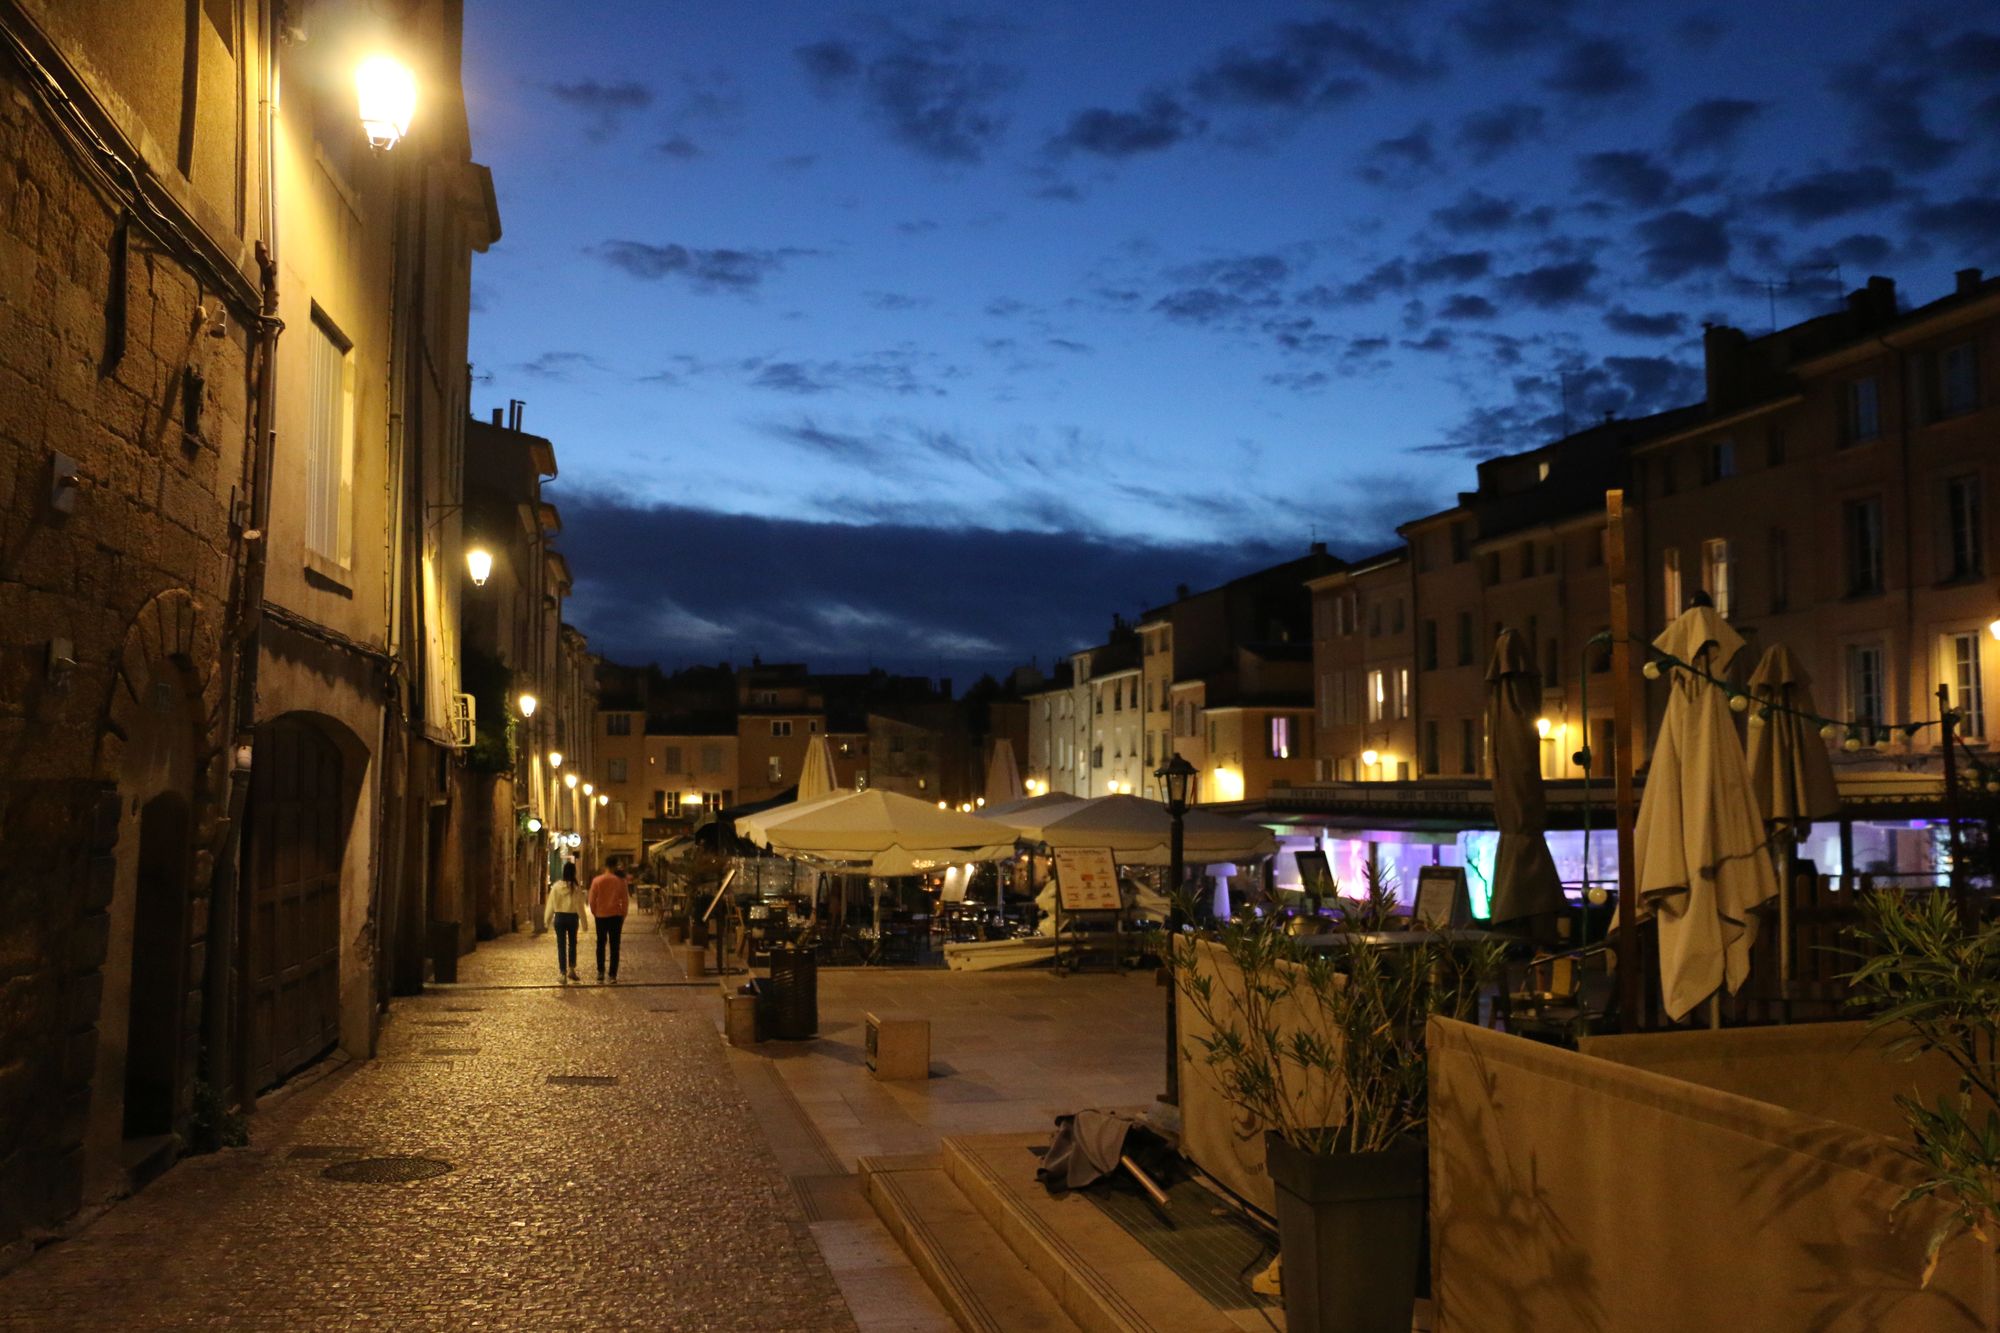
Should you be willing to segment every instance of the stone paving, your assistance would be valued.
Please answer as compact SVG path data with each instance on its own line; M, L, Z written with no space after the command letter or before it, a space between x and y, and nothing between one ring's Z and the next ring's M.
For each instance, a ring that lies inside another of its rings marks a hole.
M256 1118L252 1147L189 1160L67 1241L51 1246L0 1281L0 1329L291 1329L386 1325L407 1329L630 1328L709 1330L856 1330L856 1322L811 1234L804 1194L781 1173L717 1041L715 987L662 984L681 981L646 917L633 918L620 987L556 987L551 941L523 936L485 944L461 962L460 984L398 1003L384 1030L379 1058L348 1067ZM412 1183L343 1183L322 1172L389 1155L447 1161L450 1171ZM938 1307L894 1283L898 1294L870 1309L869 1328L937 1328ZM550 1076L611 1077L615 1084L550 1084Z

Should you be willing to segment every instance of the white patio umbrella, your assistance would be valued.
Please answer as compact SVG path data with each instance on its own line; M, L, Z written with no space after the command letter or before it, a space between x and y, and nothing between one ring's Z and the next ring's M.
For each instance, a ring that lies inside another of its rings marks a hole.
M1014 854L1014 838L992 822L889 791L874 788L801 803L783 818L750 818L738 823L739 832L774 853L881 876L908 875L956 862L1004 859Z
M1006 822L1017 822L1014 817L1035 815L1045 818L1053 808L1081 805L1087 800L1065 792L1049 792L1032 797L1027 797L998 804L991 802L976 812L979 817Z
M809 800L797 800L739 817L734 821L736 835L760 846L768 845L763 831L770 826L798 816L832 800L852 794L843 790L836 790Z
M1763 655L1749 680L1755 708L1768 708L1768 715L1753 712L1748 745L1751 786L1764 817L1777 836L1774 854L1780 881L1780 976L1788 1001L1793 969L1791 919L1793 887L1792 863L1799 838L1812 821L1838 816L1841 801L1825 744L1818 734L1817 711L1811 692L1810 678L1786 647L1774 643Z
M840 791L830 744L826 736L817 734L808 744L796 789L797 801L803 802Z
M1003 737L995 740L986 773L984 799L988 807L1020 800L1024 792L1011 741Z
M1128 865L1164 866L1169 864L1172 819L1164 803L1132 795L1112 795L1074 803L1054 803L1041 810L1024 810L1000 817L1019 831L1023 840L1047 844L1051 849L1109 847L1116 862ZM1276 851L1276 839L1268 829L1249 821L1196 809L1189 810L1184 817L1183 842L1185 863L1195 865L1250 860Z
M1639 912L1659 917L1661 987L1667 1015L1676 1021L1722 988L1735 993L1747 976L1756 927L1754 908L1778 892L1762 822L1724 687L1680 664L1691 664L1718 677L1745 642L1712 607L1698 605L1684 612L1654 641L1654 647L1678 661L1667 667L1672 688L1646 780L1635 832Z

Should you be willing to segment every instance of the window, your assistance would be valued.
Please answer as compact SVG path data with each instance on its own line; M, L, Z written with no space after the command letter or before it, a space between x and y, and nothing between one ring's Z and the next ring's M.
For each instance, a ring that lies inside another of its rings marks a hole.
M1293 757L1293 741L1292 726L1293 720L1290 716L1277 715L1269 718L1269 757L1275 759L1288 759Z
M1541 571L1544 575L1555 572L1557 561L1557 548L1555 543L1548 543L1543 545Z
M1411 710L1411 672L1409 668L1396 668L1394 681L1395 693L1393 698L1394 708L1393 717L1397 719L1409 718Z
M1707 449L1707 479L1712 482L1736 476L1737 471L1733 440L1725 438L1708 441Z
M1880 645L1849 645L1846 654L1847 680L1847 711L1858 722L1871 726L1884 720L1884 652Z
M752 704L756 706L776 706L778 699L777 692L773 690L753 690L751 694Z
M1878 381L1871 376L1848 382L1846 396L1846 439L1850 444L1876 439L1880 433L1880 410Z
M352 507L355 393L351 343L314 306L308 334L309 394L305 463L306 485L305 545L307 552L345 570L352 558Z
M1478 771L1479 751L1476 722L1471 719L1462 719L1460 723L1460 772L1466 775L1475 775Z
M677 796L674 806L670 807L668 793L662 790L655 789L652 794L652 809L656 811L658 816L662 818L672 817L672 811L677 810Z
M1420 667L1424 670L1435 670L1439 667L1438 626L1435 619L1426 618L1420 623L1419 644Z
M1958 416L1974 411L1979 403L1976 351L1974 344L1967 342L1944 350L1939 359L1941 414L1946 417Z
M1606 548L1608 541L1608 528L1597 528L1587 533L1584 543L1584 566L1588 569L1602 568L1606 562Z
M1965 632L1946 635L1942 665L1944 678L1950 685L1952 704L1959 714L1958 733L1969 738L1982 739L1986 736L1984 721L1981 643L1988 636L1983 632Z
M1322 729L1330 728L1335 722L1335 692L1338 675L1333 672L1320 672L1317 679L1317 702L1318 724Z
M1150 766L1156 762L1155 734L1150 730L1145 733L1145 762Z
M1372 602L1369 607L1369 636L1378 637L1382 634L1383 628L1382 601L1377 600Z
M1787 610L1789 605L1789 564L1787 535L1783 529L1773 528L1769 534L1769 563L1770 609L1774 614Z
M631 715L626 713L612 713L606 715L606 733L610 736L629 736L631 732Z
M702 745L700 754L701 770L704 774L721 772L723 767L722 754L722 748L718 745Z
M1455 522L1449 527L1450 537L1451 558L1453 563L1462 563L1470 558L1469 545L1469 526L1462 522Z
M1519 577L1525 579L1533 577L1536 572L1536 565L1535 548L1533 543L1523 543L1518 550Z
M1668 547L1663 552L1663 576L1662 589L1664 617L1669 622L1679 615L1684 608L1680 555L1678 547Z
M1484 559L1483 582L1486 586L1497 585L1501 580L1501 560L1498 552L1488 552Z
M1773 426L1766 431L1766 461L1769 466L1776 467L1783 464L1787 457L1787 441L1783 427Z
M1730 617L1732 604L1731 554L1728 539L1717 538L1704 541L1702 548L1702 586L1708 593L1718 614L1726 619Z
M610 832L617 834L624 834L628 832L627 823L626 802L619 800L614 800L609 804L608 811L610 822Z
M1371 722L1379 722L1385 719L1388 698L1386 674L1382 669L1368 671L1365 699L1366 709L1366 721Z
M774 784L782 782L783 778L782 760L780 756L772 755L767 757L767 772L768 780Z
M1436 776L1440 771L1439 723L1434 720L1424 722L1424 733L1422 771L1423 776Z
M1872 497L1848 502L1843 507L1843 529L1845 541L1847 592L1850 596L1880 592L1883 582L1883 559L1881 505L1879 498Z
M1398 598L1393 602L1391 622L1391 633L1400 635L1405 630L1405 605L1403 599Z
M676 775L683 772L683 749L678 746L669 746L665 748L664 761L665 772L670 775Z
M1660 493L1665 496L1671 496L1677 492L1677 478L1676 455L1670 450L1661 454L1658 461L1660 477Z
M623 784L628 780L627 761L623 758L608 758L606 762L606 778L610 782Z
M1944 497L1946 537L1943 576L1948 580L1968 578L1982 574L1984 569L1983 548L1981 479L1976 473L1947 478Z
M1429 573L1432 567L1430 552L1430 534L1415 534L1409 541L1415 573Z
M770 725L770 736L779 738L792 736L793 721L788 720L771 720Z

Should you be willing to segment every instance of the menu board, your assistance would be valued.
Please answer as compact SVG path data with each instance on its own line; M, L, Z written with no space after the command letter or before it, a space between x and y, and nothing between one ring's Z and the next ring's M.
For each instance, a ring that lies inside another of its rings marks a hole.
M1463 928L1470 924L1470 904L1463 867L1425 866L1420 869L1412 923L1420 929L1442 930Z
M1303 892L1309 897L1323 900L1332 898L1337 890L1326 854L1323 849L1314 848L1293 853L1301 878Z
M1054 852L1059 900L1064 911L1116 911L1122 906L1116 868L1109 848L1058 848Z

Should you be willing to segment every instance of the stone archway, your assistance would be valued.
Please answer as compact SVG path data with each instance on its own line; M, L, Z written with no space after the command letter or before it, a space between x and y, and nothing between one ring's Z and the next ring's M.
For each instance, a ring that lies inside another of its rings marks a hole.
M170 792L154 797L140 811L126 1032L122 1135L129 1143L173 1132L182 1058L179 1025L185 991L186 934L192 854L189 804L183 795Z

